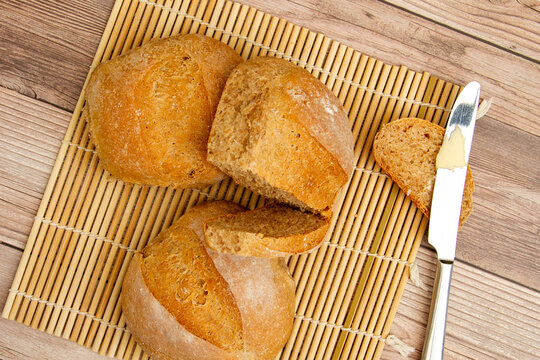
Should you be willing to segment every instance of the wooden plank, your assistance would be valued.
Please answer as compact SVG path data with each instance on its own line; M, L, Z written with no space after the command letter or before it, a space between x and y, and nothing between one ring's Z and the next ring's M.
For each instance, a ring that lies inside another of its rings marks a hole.
M471 169L475 183L475 192L473 196L473 211L459 233L456 252L457 258L494 273L521 283L535 289L540 289L540 263L538 259L540 248L540 225L538 221L540 212L540 158L537 151L530 149L540 149L540 139L489 117L478 119L470 160Z
M3 220L0 224L0 242L6 242L20 249L24 248L35 214L38 208L60 145L71 115L67 112L45 103L35 100L11 90L0 87L0 211L3 215Z
M0 86L15 90L30 97L40 99L65 109L73 110L75 106L114 1L91 1L79 0L62 3L52 1L22 0L20 1L0 1L0 14L2 14L2 24L0 28L0 37L2 44L0 48Z
M540 66L532 62L433 22L398 10L394 6L378 2L366 2L313 0L296 3L281 0L279 5L263 0L240 0L245 3L327 35L388 63L407 66L416 71L429 71L446 80L462 84L472 80L479 80L483 87L482 97L495 97L491 112L499 119L536 135L540 135L540 122L537 117L540 110ZM0 36L8 45L0 49L0 85L57 105L70 110L74 107L100 36L106 22L113 0L101 1L95 0L49 5L50 9L42 10L46 5L35 6L37 1L18 1L16 6L0 3L0 9L6 20L0 30ZM501 15L498 11L491 16Z
M0 358L5 360L26 359L31 360L52 359L65 360L78 359L100 360L107 359L94 353L90 350L68 340L53 336L33 329L17 322L5 319L0 317ZM16 270L22 252L4 244L0 244L0 308L3 308L11 282Z
M491 118L484 118L479 125L471 160L477 184L476 209L460 235L458 256L494 272L536 288L539 271L534 255L538 253L538 226L535 222L538 211L539 166L533 150L538 148L538 137ZM539 336L538 325L539 302L538 293L458 261L452 293L446 358L515 358L532 359L539 350L535 339ZM19 137L16 128L21 122L30 139L34 131L41 136L42 127L50 126L40 121L35 128L31 123L17 117L17 126L1 127L0 160L6 162L10 166L0 184L9 184L11 172L21 178L35 171L43 171L54 155L46 150L58 145L46 136L27 142L25 137ZM408 286L405 298L411 293L412 303L400 310L392 333L421 349L431 292ZM50 340L51 348L41 348L49 344L33 340L33 331L25 327L8 333L6 341L0 333L0 358L62 358L65 352L63 347ZM4 204L8 212L20 198L24 206L14 217L27 216L32 221L32 200L39 191L28 184L29 199L12 195L13 202ZM434 254L422 248L419 260L424 282L431 284L434 268ZM6 294L1 285L4 278L2 271L4 249L16 250L0 244L0 294ZM386 346L383 358L402 358ZM12 91L7 91L9 97L16 97L23 108L27 98L20 97ZM35 161L27 169L16 165L26 163L26 157ZM71 355L65 358L87 358L92 355ZM20 334L29 330L30 338ZM4 116L0 116L0 125L4 124ZM8 348L2 343L15 344ZM492 113L497 118L501 118L496 111ZM0 107L5 103L0 96ZM457 271L459 266L463 267L463 272ZM27 109L38 107L35 103ZM0 197L5 195L2 187ZM412 357L419 356L418 350ZM3 73L0 69L0 82ZM6 153L6 160L1 160Z
M445 359L536 359L540 351L540 346L537 340L540 336L540 293L502 279L492 274L458 261L454 266L448 316L447 333L445 347ZM416 349L409 359L419 359L423 345L429 310L433 279L436 266L435 253L422 247L417 256L422 281L427 285L428 289L424 290L409 283L405 291L392 327L391 333ZM386 345L382 359L402 359L398 353L390 347Z
M378 1L362 2L343 0L328 1L324 0L289 1L279 5L265 0L240 0L240 2L252 5L262 10L322 33L389 64L404 65L415 71L428 71L441 78L459 84L465 84L475 79L482 84L482 98L494 97L490 114L499 120L525 130L535 135L540 135L540 96L540 65L441 25L403 11L396 11L395 7Z
M540 288L540 276L532 276L538 273L538 263L535 258L538 248L538 234L537 215L539 207L539 159L530 149L539 148L538 138L489 117L479 121L472 152L471 165L478 188L474 197L475 208L471 217L462 230L458 244L457 257L467 262L477 264L483 268L534 288ZM55 153L69 117L69 113L35 101L5 90L0 93L0 109L5 109L0 115L0 136L3 142L0 157L0 176L1 180L0 208L6 215L6 220L0 224L0 239L20 248L23 247L48 176ZM57 18L60 14L51 14L50 18ZM301 12L296 20L303 21ZM337 23L325 26L337 27ZM13 124L17 124L18 129L13 129ZM27 138L17 134L27 134Z
M511 52L519 54L540 62L540 14L540 3L536 1L500 1L478 0L473 2L464 0L431 1L413 0L384 0L385 2L419 15L458 31L501 47Z

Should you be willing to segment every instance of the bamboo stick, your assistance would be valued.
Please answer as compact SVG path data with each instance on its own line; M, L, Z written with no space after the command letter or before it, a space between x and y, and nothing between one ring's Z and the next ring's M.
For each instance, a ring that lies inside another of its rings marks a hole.
M295 343L290 341L286 346L283 353L283 357L294 359L299 350L302 345L303 335L305 331L305 323L301 323L301 321L297 319L294 324L293 331ZM331 46L329 41L326 41L327 46L330 45L330 49L328 55L324 56L322 55L318 57L318 61L322 64L326 60L324 67L324 70L329 71L333 64L339 45L337 42L333 42ZM303 292L298 290L298 285L297 287L296 301L298 305L297 308L297 314L304 316L310 316L310 314L306 314L307 298L303 298ZM311 281L308 285L312 284L313 287L317 275L309 276L315 274L312 272L306 273L306 282L308 275ZM293 276L302 271L304 266L300 269L294 268ZM320 81L326 80L327 76L323 73ZM308 255L314 260L314 253ZM316 253L322 254L321 259L324 255L320 250ZM306 259L306 256L300 258L300 260ZM300 286L302 286L302 282L296 283Z
M339 261L333 261L329 270L327 272L327 277L333 281L326 280L321 291L321 295L318 297L326 298L326 302L319 302L318 306L315 309L312 317L324 321L328 321L328 313L333 306L340 306L339 298L336 302L337 288L339 288L343 278L344 272L344 266L349 260L349 256L352 255L353 259L357 258L358 253L345 252L341 249L337 252L341 254ZM308 348L304 348L300 354L300 358L304 358L307 356L315 356L314 351L318 348L322 327L317 327L315 324L311 323L308 330L308 338L312 337L314 332L317 331L311 341L310 355L307 354ZM355 245L348 240L345 244L350 247ZM375 73L379 73L381 65L379 68L374 70ZM349 280L346 276L343 282L348 283ZM339 86L340 82L334 85ZM354 259L351 264L355 264ZM377 78L379 76L375 76L373 79ZM351 241L353 238L349 238Z
M252 31L250 33L250 38L255 40L254 42L262 45L255 45L247 42L246 47L250 47L249 54L246 50L245 56L246 54L248 58L259 56L262 48L261 46L264 46L264 37L268 34L270 22L272 17L268 14L266 14L258 10L252 27Z
M81 160L82 154L76 151L74 147L69 147L66 153L66 157L62 165L59 170L58 178L50 196L50 201L53 206L48 207L43 215L44 217L53 221L58 222L61 216L62 207L67 200L66 192L62 192L65 186L71 186L74 180L74 174L69 172L70 167L72 162L77 163ZM21 280L20 289L25 292L33 294L37 285L37 281L50 246L51 244L51 239L54 234L55 230L47 226L42 226L37 234L37 239L25 273ZM20 297L14 300L15 309L20 310L16 321L23 322L28 325L30 321L25 315L29 305L29 300L25 298L22 302ZM78 126L75 130L74 135L77 140L83 131L83 126ZM15 315L12 309L11 319L15 319ZM68 146L64 142L62 146Z
M232 31L236 34L243 36L246 36L249 30L250 23L253 19L255 11L246 5L242 5L239 13L235 21L235 25ZM232 36L228 44L234 49L235 49L238 54L242 54L245 40L237 36Z
M82 310L103 319L100 313L96 311L97 304L94 302L102 297L103 289L108 278L107 274L110 272L110 262L115 256L118 250L125 251L109 243L103 243L100 241L95 244L101 248L98 254L92 277L87 288L87 294L81 306ZM124 230L129 217L124 215L124 213L129 214L134 206L137 195L137 191L131 191L132 186L127 185L122 191L119 201L115 205L116 209L112 215L111 223L109 224L106 237L118 243ZM78 316L71 336L81 342L81 337L87 338L88 326L95 327L98 323L86 317ZM93 298L88 295L93 293ZM125 220L122 221L124 216Z
M414 74L408 78L412 78L412 83L409 89L403 89L407 90L408 98L415 97L418 92L419 93L423 94L423 90L427 82L428 76L422 76L419 74ZM358 319L362 317L355 314L363 314L364 310L370 308L371 303L367 298L360 302L360 308L362 311L354 314L353 318L349 318L350 323L346 322L346 326L366 331L365 323L361 323ZM356 337L347 337L347 340L344 345L343 352L343 356L349 356L350 347ZM401 117L410 115L411 106L410 102L405 102L405 106L401 107L400 116ZM370 287L377 286L374 282L376 280L372 274L367 281ZM378 270L380 263L377 258L374 262L374 271ZM393 241L391 237L389 241ZM400 209L396 210L400 212Z
M350 327L354 313L356 312L358 308L362 309L365 301L359 297L365 289L361 289L362 286L366 286L367 277L373 263L373 259L369 259L362 271L362 278L359 282L361 286L357 285L357 290L351 303L351 311L348 311L344 324L346 327ZM401 87L394 90L400 90L400 95L407 94L412 82L412 76L403 76L406 70L405 68L401 68L397 77L404 80L400 83ZM337 341L333 354L334 359L338 358L343 348L344 342L346 338L346 334L342 333ZM359 155L360 158L359 163L360 167L365 167L367 160L367 156L370 151L368 147L364 147L363 151ZM394 113L396 105L399 107L399 103L398 103L391 107L393 113ZM365 133L369 130L366 129L361 131ZM391 197L395 200L395 194ZM377 250L372 248L371 251ZM364 138L367 134L361 137ZM382 223L386 225L386 222Z
M330 299L334 299L331 307L326 307L322 313L316 317L326 321L335 322L338 308L348 308L348 297L344 297L344 292L350 283L356 283L356 279L350 275L353 270L361 267L365 257L360 259L359 263L357 263L358 253L353 253L347 267L348 252L343 259L336 274L344 274L340 282L339 277L335 279L330 292ZM371 208L367 211L355 212L356 215L361 215L359 219L363 219L365 224L369 223L375 212L375 205L382 200L379 197L384 182L384 178L370 176L367 174L362 174L364 178L370 183L361 197L356 189L356 198L362 198L366 203L369 198L369 204ZM367 114L367 119L373 119L373 123L372 127L376 129L379 121L375 115L375 110L379 108L379 101L380 96L376 95L374 100L371 101L370 109ZM352 242L353 239L364 239L364 236L359 236L350 233L351 228L349 226L341 236L347 239L346 243L348 247L357 248L361 247L358 242ZM378 81L377 90L382 92L385 86L388 86L391 67L385 66ZM318 327L315 338L317 339L313 347L314 350L321 340L322 333L329 329ZM359 217L347 216L351 219L356 219ZM310 351L310 356L315 356L314 352ZM331 310L334 315L329 319ZM374 189L376 182L378 186ZM367 208L367 203L363 208ZM319 354L322 356L323 352Z
M34 273L33 278L37 281L34 283L30 282L29 289L33 295L46 299L49 297L51 289L55 281L57 272L61 262L67 242L62 240L66 237L63 229L50 228L45 239L40 256L37 262L36 271L38 268L41 274ZM68 223L68 226L75 221L82 202L72 195L68 196L69 192L65 190L59 200L59 204L55 212L62 211L62 214L56 214L61 218L56 221L62 224ZM40 304L36 307L37 304L33 301L26 312L25 323L30 323L30 327L37 328L40 319L45 306L44 304ZM64 186L72 189L75 194L79 192L83 183L83 179L84 171L75 172L71 171L72 176L68 177ZM76 149L77 153L72 164L80 163L80 167L86 169L90 161L90 153ZM86 131L83 137L87 137Z
M66 306L65 301L70 283L74 275L78 262L78 256L81 254L84 241L78 241L85 238L79 234L75 233L65 240L70 242L69 249L67 250L66 259L69 259L62 264L59 273L62 277L62 282L57 281L53 290L54 298L56 303ZM105 183L101 182L102 172L97 162L97 157L93 157L93 172L88 172L85 181L85 186L88 190L85 197L81 197L82 210L73 228L80 229L84 229L87 219L94 217L90 211L92 203L91 198L102 190L98 190L98 186L105 186ZM54 333L54 329L58 322L58 318L60 315L60 309L56 308L50 312L49 324L47 330L48 333ZM85 201L86 197L90 200Z

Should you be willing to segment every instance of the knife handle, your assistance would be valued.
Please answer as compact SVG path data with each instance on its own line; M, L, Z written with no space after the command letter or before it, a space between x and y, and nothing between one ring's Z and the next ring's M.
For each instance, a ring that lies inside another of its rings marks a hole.
M451 279L453 266L453 262L443 262L439 260L438 262L436 275L431 304L430 313L425 342L422 354L422 360L437 360L443 358L447 311Z

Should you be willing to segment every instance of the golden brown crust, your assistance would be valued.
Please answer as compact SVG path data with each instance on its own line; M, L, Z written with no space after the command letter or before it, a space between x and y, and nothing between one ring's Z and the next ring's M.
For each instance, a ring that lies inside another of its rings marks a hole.
M221 91L229 74L241 59L232 49L217 40L199 35L181 35L165 39L153 40L141 47L115 59L100 64L91 75L86 91L89 127L99 157L105 169L117 178L129 182L153 185L183 187L199 187L212 184L222 179L224 175L205 160L208 135Z
M436 158L443 141L445 129L425 120L414 118L404 118L385 124L376 135L373 145L373 154L377 163L390 177L411 199L424 214L429 217L432 196L436 173ZM469 168L468 168L463 197L460 219L460 226L466 219L472 211L472 195L474 191L474 182Z
M199 238L192 230L174 225L157 236L156 242L144 249L141 267L144 282L157 300L170 312L185 329L197 336L221 348L228 350L240 350L243 346L243 334L241 316L237 305L227 284L215 267ZM220 328L219 332L214 330Z
M322 83L305 70L282 59L266 57L252 59L239 65L232 73L228 80L220 101L209 139L208 150L208 160L215 164L241 184L271 198L300 207L321 212L330 209L339 190L345 184L352 173L353 165L353 138L348 119L340 102Z
M149 289L151 285L147 283L143 274L144 260L141 253L137 253L130 265L124 279L122 293L122 307L130 330L137 341L153 358L160 359L212 360L225 359L274 359L289 337L292 330L295 306L294 299L294 283L283 260L277 259L243 257L215 252L206 248L207 255L220 277L224 279L240 311L242 323L243 347L238 350L221 348L192 333L173 315L174 309L162 305ZM180 233L203 235L202 225L208 218L242 210L240 206L228 202L218 201L199 205L191 209L171 227L171 232L181 237L176 240L185 240ZM160 276L165 280L160 286L176 288L175 282L183 279L180 269L175 269L176 259L169 263L171 256L183 256L183 249L178 254L173 250L163 266L146 268L146 272L152 272L154 276L162 271L168 273ZM159 235L150 247L156 247L163 241L170 242L172 238ZM222 322L213 329L218 334L226 324ZM199 251L191 251L187 254L201 255ZM196 291L201 289L195 284L190 284ZM158 251L158 256L165 255L166 251ZM211 290L207 297L215 295ZM204 240L199 237L201 244Z
M233 214L229 214L209 219L205 224L205 239L208 246L216 251L245 256L268 257L279 257L303 253L315 248L323 241L329 226L329 219L319 215L303 212L283 205L273 204L257 209Z
M171 359L193 360L236 359L232 354L228 354L219 348L187 331L167 309L163 307L150 291L144 281L141 269L142 254L136 253L129 266L123 281L121 298L122 310L127 322L128 327L140 346L154 359L173 360Z

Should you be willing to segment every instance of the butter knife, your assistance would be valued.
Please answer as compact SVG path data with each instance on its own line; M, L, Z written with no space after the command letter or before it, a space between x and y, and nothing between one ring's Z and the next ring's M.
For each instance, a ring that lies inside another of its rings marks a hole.
M476 82L471 82L461 91L452 109L442 145L437 158L437 169L430 214L428 241L437 251L438 261L429 319L422 356L423 360L428 360L442 359L443 355L448 303L451 280L464 186L467 172L467 168L476 119L480 92L480 85Z

